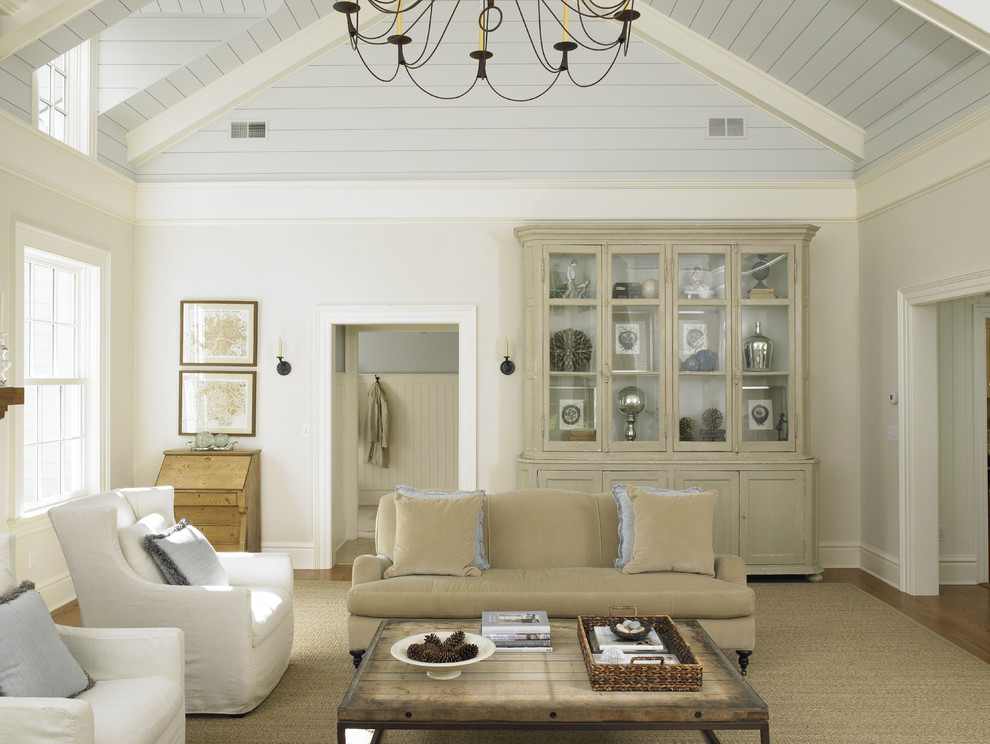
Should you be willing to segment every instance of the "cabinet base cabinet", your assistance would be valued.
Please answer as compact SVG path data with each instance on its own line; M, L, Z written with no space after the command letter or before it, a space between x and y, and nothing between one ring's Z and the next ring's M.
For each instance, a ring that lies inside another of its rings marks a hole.
M713 537L716 554L733 554L742 556L750 575L806 575L817 579L823 570L819 562L817 535L817 460L811 459L795 462L740 462L729 465L695 461L643 464L615 463L611 464L519 459L519 488L552 488L594 493L606 491L619 484L656 488L683 489L696 486L720 494L715 509Z
M217 551L240 551L261 552L260 511L260 450L202 451L170 450L166 452L156 485L171 485L175 489L174 516L177 521L184 518L203 533Z

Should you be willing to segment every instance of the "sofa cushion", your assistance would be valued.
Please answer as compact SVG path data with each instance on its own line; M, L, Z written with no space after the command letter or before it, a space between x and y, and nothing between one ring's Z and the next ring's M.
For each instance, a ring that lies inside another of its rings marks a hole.
M374 617L447 617L480 619L481 611L543 608L552 617L575 617L580 614L608 614L609 607L632 605L642 614L664 614L682 618L730 618L751 616L755 610L755 595L748 586L696 574L674 573L652 573L629 575L610 567L582 568L491 569L473 579L439 576L407 576L355 585L348 591L347 608L351 614Z
M173 523L161 513L152 513L133 524L118 529L118 540L121 550L128 565L140 576L146 580L158 584L167 584L166 578L144 544L143 538L148 535L164 533Z
M490 567L486 556L483 527L484 510L483 506L486 495L484 490L468 491L421 490L405 485L397 485L395 492L409 497L432 498L457 498L481 494L483 502L482 507L478 510L474 565L481 570L485 570ZM390 554L384 554L391 560L394 557Z
M143 543L171 585L229 586L229 582L215 550L202 533L190 524L183 518L179 523L158 534L150 534L143 537Z
M719 495L714 491L685 494L652 493L630 485L627 490L632 506L634 520L634 537L631 560L621 569L627 574L668 571L714 575L713 525L714 507Z
M42 598L31 581L24 581L19 586L0 596L0 696L17 697L74 697L95 684L71 654L59 636L56 627Z
M395 531L394 562L385 572L386 579L414 574L465 576L478 576L483 572L474 565L478 514L483 502L483 496L478 494L454 498L418 498L396 493L394 497L395 509Z
M613 563L616 568L622 568L628 563L632 556L633 534L633 517L632 506L628 495L626 483L613 486L611 492L616 504L619 523L619 543L618 556ZM699 493L703 490L697 486L682 490L658 489L642 486L636 486L645 492L675 495L694 493Z

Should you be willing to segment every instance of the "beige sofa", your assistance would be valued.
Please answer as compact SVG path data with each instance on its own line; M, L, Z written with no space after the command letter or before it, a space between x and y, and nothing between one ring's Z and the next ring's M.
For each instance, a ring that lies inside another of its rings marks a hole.
M640 614L660 614L678 618L696 618L721 648L737 650L743 674L755 643L755 594L746 584L746 566L739 556L715 556L715 577L675 572L626 574L613 566L618 550L618 514L611 493L593 494L545 489L537 489L489 494L484 507L484 541L490 568L477 577L419 575L384 578L395 543L395 505L392 493L381 498L376 525L376 555L359 555L353 565L352 585L347 596L349 646L356 666L383 618L479 618L485 610L539 609L554 617L574 618L580 614L607 614L612 606L635 606Z

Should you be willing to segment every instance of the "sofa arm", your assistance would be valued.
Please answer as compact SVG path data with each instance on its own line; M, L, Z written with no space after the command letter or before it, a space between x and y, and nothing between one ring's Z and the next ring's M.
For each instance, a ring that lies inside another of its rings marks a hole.
M355 558L352 569L352 586L384 579L384 571L391 565L391 561L387 557L379 555L360 555Z
M177 628L81 628L56 625L60 637L80 666L97 680L138 678L152 676L162 676L181 685L184 679L184 632Z
M724 581L745 585L747 584L746 564L741 557L733 555L715 555L715 578Z
M293 571L291 557L286 553L217 552L217 555L232 586L244 586L254 588L271 588L286 592L291 596L293 588Z
M52 698L0 697L0 730L3 734L3 740L23 744L93 744L95 735L93 712L90 704L78 699Z

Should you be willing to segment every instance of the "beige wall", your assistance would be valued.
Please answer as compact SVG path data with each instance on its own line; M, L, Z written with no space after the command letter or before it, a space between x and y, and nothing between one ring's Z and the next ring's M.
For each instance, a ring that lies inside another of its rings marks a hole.
M888 402L888 393L898 390L897 342L897 290L990 269L990 213L985 207L985 195L990 192L990 169L984 168L862 221L860 227L861 382L862 492L862 537L865 550L892 569L901 560L899 542L898 444L887 440L887 427L898 425L898 408Z
M80 161L81 156L67 154L35 132L0 121L3 163L18 157L31 160L20 173L0 168L0 291L7 292L6 323L11 326L14 225L18 222L107 251L110 256L110 290L111 336L109 350L109 462L105 485L131 485L134 452L132 436L133 385L131 340L133 336L133 250L134 232L132 215L116 214L115 196L101 202L99 189L106 174L102 167ZM61 604L73 596L61 552L46 515L15 522L11 432L19 411L13 406L0 425L0 528L17 534L17 577L32 578L51 606ZM50 186L31 174L32 163L43 168L51 162L65 162L62 172L52 171ZM20 379L18 365L22 360L15 359L11 372L12 383ZM28 552L36 553L36 567L28 568ZM119 186L118 176L111 176L110 185ZM92 200L80 196L90 189Z
M154 483L164 449L183 445L176 428L178 354L177 309L181 299L242 298L259 300L258 437L240 440L240 446L262 448L263 540L266 549L287 549L303 560L313 543L313 441L300 438L302 424L313 426L313 315L317 305L476 305L478 309L478 486L495 491L516 487L516 459L522 448L522 386L525 361L516 354L517 374L507 378L497 370L506 336L520 349L523 323L522 252L512 229L535 219L470 220L448 219L350 221L337 216L320 220L225 218L217 221L150 220L138 228L135 357L136 370L135 483ZM858 243L855 221L781 215L779 202L770 199L745 207L746 218L814 222L822 226L811 247L812 452L821 459L821 536L838 565L848 565L849 547L859 544L858 344L856 340ZM678 198L692 201L700 219L735 218L719 195L701 190L685 190ZM287 378L275 374L274 348L280 335L293 370ZM595 215L608 221L627 201L599 204ZM675 219L650 207L630 218ZM510 208L497 198L487 203L491 214L505 215ZM229 197L216 187L212 192L222 204ZM181 215L182 209L172 203L167 210ZM283 207L270 205L266 209L278 214ZM544 205L545 213L554 214L554 205ZM632 200L643 196L630 188Z

